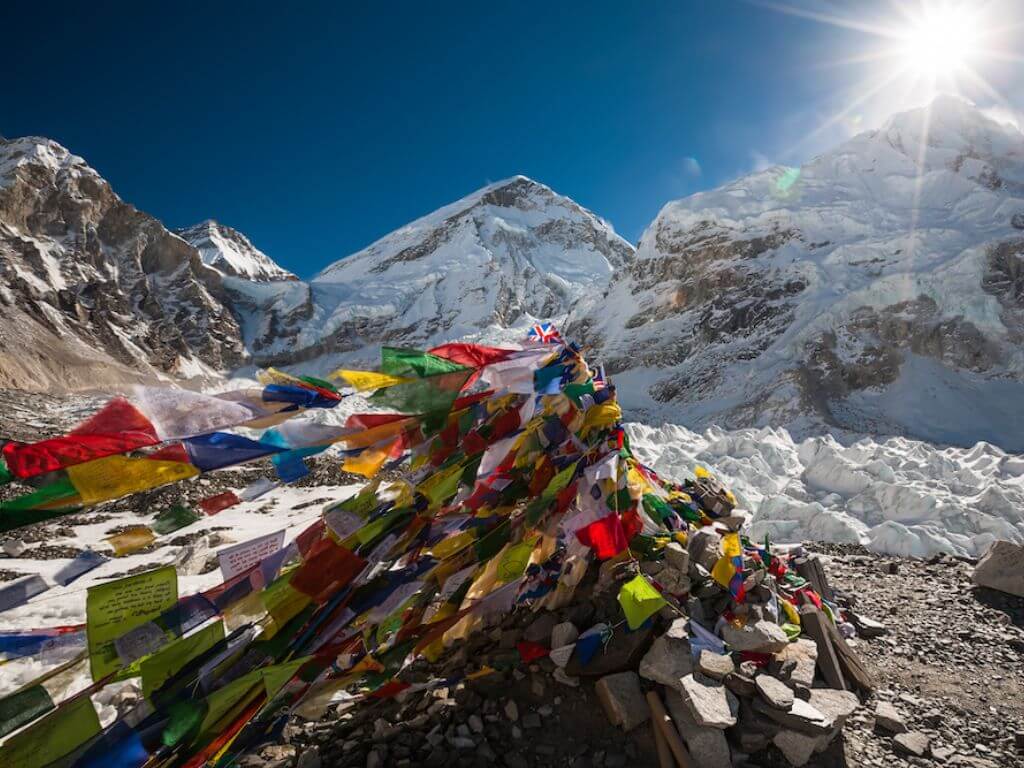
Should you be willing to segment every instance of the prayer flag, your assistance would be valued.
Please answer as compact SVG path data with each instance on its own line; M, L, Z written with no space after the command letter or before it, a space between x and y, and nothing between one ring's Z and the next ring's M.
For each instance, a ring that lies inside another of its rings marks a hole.
M622 586L618 594L618 600L623 609L630 630L636 630L651 616L667 604L664 598L642 575L638 575Z

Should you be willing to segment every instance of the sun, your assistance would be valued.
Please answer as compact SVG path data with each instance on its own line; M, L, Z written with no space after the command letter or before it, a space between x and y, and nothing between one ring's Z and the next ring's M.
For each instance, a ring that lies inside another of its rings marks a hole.
M928 77L951 76L968 69L975 53L978 25L977 20L966 6L933 6L924 8L921 16L908 21L908 28L898 34L900 41L900 55L906 68L919 75Z

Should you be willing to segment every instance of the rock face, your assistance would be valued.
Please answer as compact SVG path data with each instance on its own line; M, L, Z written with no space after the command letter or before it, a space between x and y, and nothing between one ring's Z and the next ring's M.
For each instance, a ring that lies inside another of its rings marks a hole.
M973 582L980 586L1005 592L1020 597L1024 597L1024 546L1007 541L1000 540L993 543L974 569Z
M198 251L158 222L120 199L94 169L54 141L32 137L0 142L0 386L33 390L81 388L161 375L184 376L231 369L246 358L238 324L225 302L221 275L205 266Z
M597 348L620 387L624 407L643 420L660 417L695 426L749 427L783 423L807 432L833 425L864 431L883 431L962 445L985 439L1012 450L1024 449L1024 412L1015 406L1024 391L1024 238L1018 226L1024 215L1024 136L1013 127L997 124L963 101L942 96L929 109L896 114L883 128L860 135L799 168L774 167L665 206L641 238L636 261L613 277L606 294L583 300L574 310L567 334Z

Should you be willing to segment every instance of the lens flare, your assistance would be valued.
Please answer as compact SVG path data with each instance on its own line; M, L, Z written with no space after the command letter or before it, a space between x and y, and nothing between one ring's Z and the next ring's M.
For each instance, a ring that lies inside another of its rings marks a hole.
M902 35L904 39L901 53L907 67L921 75L930 76L951 75L965 68L969 63L974 50L977 22L965 7L945 7L928 8L922 17L914 21L911 27Z

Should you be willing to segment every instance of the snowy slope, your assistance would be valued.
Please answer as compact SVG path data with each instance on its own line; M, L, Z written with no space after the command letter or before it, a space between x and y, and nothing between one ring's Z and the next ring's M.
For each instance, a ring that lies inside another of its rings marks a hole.
M605 221L543 185L521 176L490 185L395 231L361 251L330 265L310 283L308 295L295 286L278 285L260 301L253 300L250 321L243 320L248 344L256 359L280 364L343 357L348 353L371 353L379 343L427 344L445 339L501 337L504 329L521 329L531 322L562 317L572 303L589 294L601 291L613 271L631 262L635 252ZM269 323L294 332L275 335L267 332ZM301 322L293 321L300 310Z
M1024 388L1024 134L994 122L963 101L942 97L929 108L895 115L883 129L862 134L798 169L772 168L666 206L642 236L636 264L612 280L607 296L584 300L574 311L570 332L596 346L618 374L625 404L641 419L666 419L700 427L715 423L731 427L785 425L802 433L834 425L863 432L888 432L965 445L984 439L1014 450L1024 449L1024 410L1017 407Z
M236 230L210 219L188 228L175 230L175 233L198 250L204 264L227 276L243 278L257 282L297 279L293 274L282 268L263 252L255 247L247 237Z

